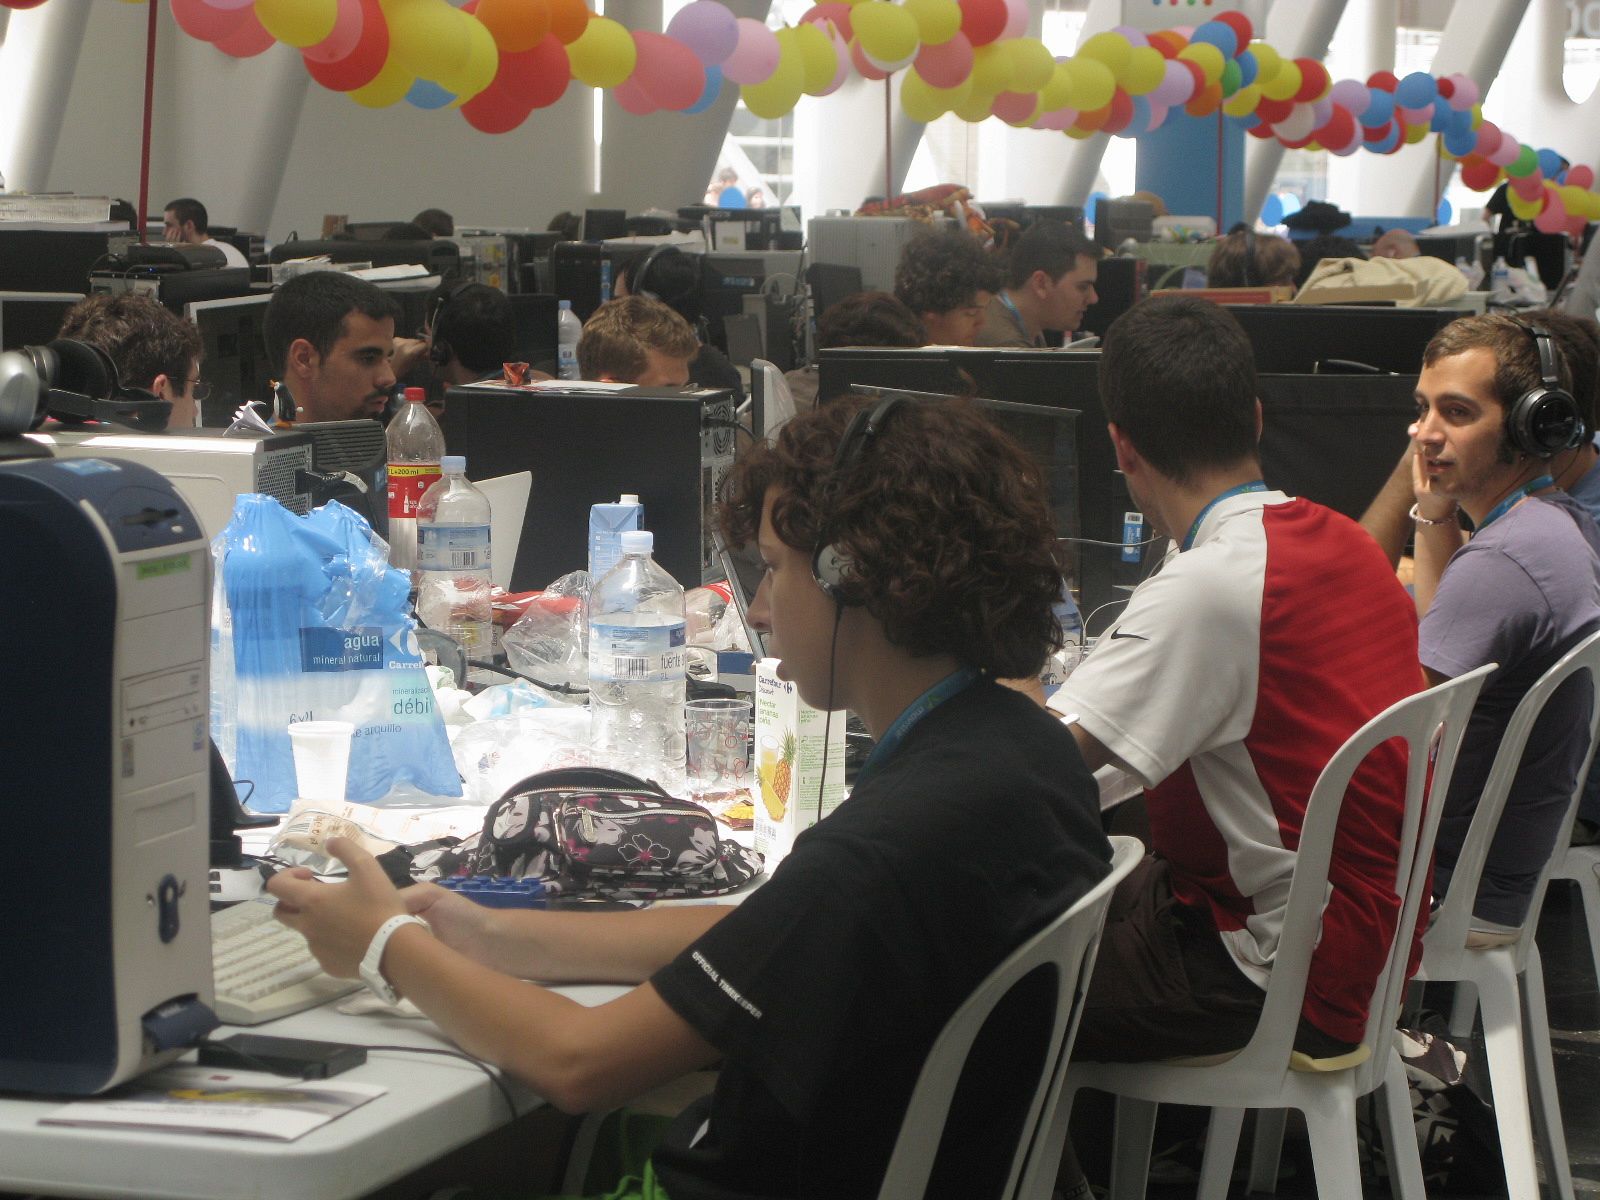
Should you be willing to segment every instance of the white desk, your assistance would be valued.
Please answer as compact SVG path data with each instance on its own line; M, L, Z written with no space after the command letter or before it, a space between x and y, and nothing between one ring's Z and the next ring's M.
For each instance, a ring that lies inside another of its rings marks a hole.
M337 1078L382 1086L386 1094L290 1143L205 1135L40 1126L38 1119L64 1102L0 1097L0 1190L83 1197L168 1198L175 1200L254 1200L267 1196L309 1200L354 1200L435 1160L511 1120L504 1097L480 1069L464 1061L433 1055L373 1050L365 1064ZM380 1015L347 1016L329 1005L257 1027L252 1032L344 1042L454 1048L429 1021ZM600 1004L627 991L616 985L562 987L560 992L588 1005ZM528 1088L506 1079L521 1114L543 1103Z

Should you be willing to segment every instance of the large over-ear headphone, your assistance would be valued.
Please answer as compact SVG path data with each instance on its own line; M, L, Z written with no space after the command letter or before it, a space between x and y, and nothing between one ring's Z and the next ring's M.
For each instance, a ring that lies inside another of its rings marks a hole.
M1244 249L1242 267L1242 281L1241 286L1248 287L1258 286L1258 281L1256 277L1256 257L1257 247L1255 231L1247 224L1242 230L1244 237Z
M448 326L447 316L456 299L473 288L488 286L473 280L459 280L450 285L436 300L428 316L427 327L430 337L429 360L436 366L446 366L456 354L443 332Z
M1533 339L1538 350L1540 377L1540 384L1519 396L1506 411L1506 440L1512 448L1525 455L1546 458L1580 447L1588 431L1575 399L1559 382L1557 348L1549 331L1539 325L1519 322Z
M863 456L880 435L887 419L897 407L911 401L906 395L889 395L869 408L863 408L855 414L845 431L835 456L828 487L836 496ZM819 588L841 606L860 602L847 596L846 575L853 570L853 561L835 542L836 531L831 529L832 514L819 522L819 539L811 560L812 575Z
M657 301L662 299L658 293L650 288L646 282L653 264L660 258L670 251L676 251L677 247L669 243L663 243L654 247L629 274L630 294Z

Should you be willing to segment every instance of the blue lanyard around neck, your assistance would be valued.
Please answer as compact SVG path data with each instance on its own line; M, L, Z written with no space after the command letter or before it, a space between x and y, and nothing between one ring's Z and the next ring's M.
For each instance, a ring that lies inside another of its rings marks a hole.
M894 754L904 739L920 720L944 702L965 689L978 679L980 674L975 668L961 669L942 679L914 700L895 720L874 747L867 761L858 772L855 782L856 788L876 769Z
M1228 489L1216 496L1205 505L1194 520L1181 545L1181 550L1186 551L1191 548L1204 520L1214 507L1225 500L1238 495L1255 492L1263 492L1268 490L1262 480L1257 479Z
M1014 319L1023 338L1031 342L1036 340L1036 336L1029 336L1027 325L1019 310L1006 291L1002 289L997 295L999 299Z
M1555 486L1552 476L1546 473L1518 488L1496 505L1475 528L1474 535L1480 533L1531 493Z

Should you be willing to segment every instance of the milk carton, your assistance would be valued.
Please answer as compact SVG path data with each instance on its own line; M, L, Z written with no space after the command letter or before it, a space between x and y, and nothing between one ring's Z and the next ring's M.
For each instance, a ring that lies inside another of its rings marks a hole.
M790 849L797 834L834 809L844 799L845 712L826 713L803 702L794 684L777 677L777 659L763 659L756 663L755 718L755 758L757 785L754 825L755 848L765 855L768 871L773 870Z

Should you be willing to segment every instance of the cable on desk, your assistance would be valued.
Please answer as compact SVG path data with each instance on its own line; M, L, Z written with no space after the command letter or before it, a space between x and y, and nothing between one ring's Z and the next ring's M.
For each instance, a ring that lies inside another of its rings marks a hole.
M500 665L492 661L467 658L467 665L524 680L546 690L569 695L588 695L588 689L565 684L551 683L509 667Z
M364 1046L367 1051L381 1051L429 1054L460 1059L482 1070L501 1095L507 1107L509 1118L514 1121L519 1115L516 1104L500 1073L490 1065L464 1052L435 1047L423 1047L381 1044Z

